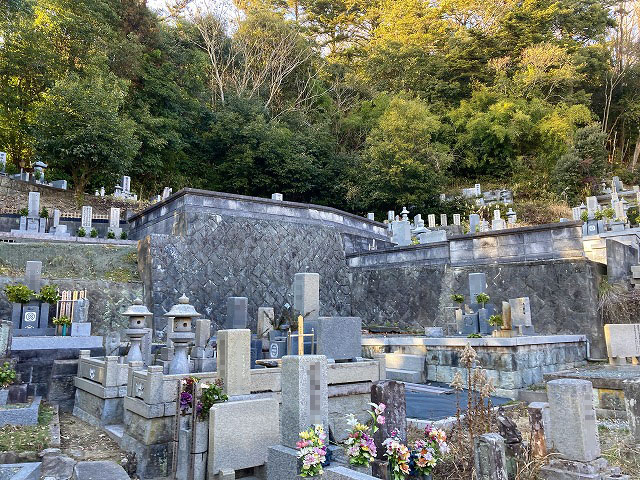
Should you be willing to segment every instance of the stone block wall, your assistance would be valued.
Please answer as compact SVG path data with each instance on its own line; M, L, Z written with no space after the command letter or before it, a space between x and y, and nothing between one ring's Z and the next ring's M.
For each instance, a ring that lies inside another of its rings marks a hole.
M445 326L453 321L453 304L450 298L453 293L464 293L469 304L468 275L474 272L483 272L487 274L488 294L495 305L512 298L528 296L531 302L532 320L536 332L543 334L586 334L592 343L592 357L606 356L602 322L597 311L598 287L604 272L603 266L584 259L572 259L453 267L446 265L420 265L379 268L351 268L351 295L352 315L361 316L367 324L383 325L388 322L406 327Z
M607 273L608 281L612 283L623 280L631 276L631 266L638 264L638 248L620 242L612 239L606 239L607 269Z

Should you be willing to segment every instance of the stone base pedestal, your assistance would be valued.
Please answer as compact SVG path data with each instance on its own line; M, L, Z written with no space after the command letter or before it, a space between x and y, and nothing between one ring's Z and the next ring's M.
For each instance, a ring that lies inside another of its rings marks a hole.
M554 459L550 460L549 464L543 467L540 472L540 478L543 480L608 480L619 479L621 480L628 479L628 476L615 476L620 474L620 468L611 468L605 458L599 458L590 462L580 462L561 459Z
M84 323L72 323L71 330L71 336L82 337L87 337L91 335L91 323L88 322Z
M267 480L298 480L302 478L298 473L299 469L298 463L297 450L281 445L269 447L267 458Z
M74 384L76 388L73 415L92 425L101 427L107 425L119 424L123 423L123 400L126 394L127 386L104 387L88 380L82 378L74 377Z

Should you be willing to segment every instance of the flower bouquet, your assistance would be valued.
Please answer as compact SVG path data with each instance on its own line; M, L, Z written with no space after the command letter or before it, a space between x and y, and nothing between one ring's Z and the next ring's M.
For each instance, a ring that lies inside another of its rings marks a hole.
M311 477L321 475L323 471L322 465L325 461L326 453L327 453L325 443L326 436L322 425L316 425L299 434L301 440L297 444L298 452L297 456L302 462L300 476L305 477Z
M369 435L370 427L357 421L354 415L350 415L348 422L351 427L349 431L348 437L345 443L347 456L351 465L358 466L368 467L375 458L377 451L373 438Z
M382 444L385 448L384 456L387 458L389 465L392 480L404 480L410 472L410 467L409 463L411 454L407 446L401 443L397 431L394 431Z
M446 440L446 433L442 430L438 429L434 429L427 425L424 434L424 439L416 441L411 452L411 470L413 475L417 477L426 477L430 475L436 465L449 450Z

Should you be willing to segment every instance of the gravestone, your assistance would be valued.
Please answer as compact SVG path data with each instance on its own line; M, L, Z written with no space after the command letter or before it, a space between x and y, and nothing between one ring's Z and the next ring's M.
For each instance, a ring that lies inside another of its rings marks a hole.
M428 214L428 228L432 229L436 227L436 219L435 214Z
M59 209L54 209L53 214L53 223L51 227L50 228L50 232L52 233L56 233L60 225L60 221L61 213Z
M314 425L323 425L325 432L329 433L328 409L327 358L321 355L307 355L303 356L283 356L281 373L282 409L281 422L282 444L294 450L299 439L299 432L303 431Z
M387 463L384 456L385 449L382 445L385 439L390 437L392 432L396 431L401 442L405 444L407 439L406 412L405 387L404 383L390 380L384 380L373 384L371 388L371 402L377 405L382 403L386 406L383 414L385 421L383 425L379 425L377 431L373 433L373 437L377 450L376 460L372 463L372 476L379 478L387 478Z
M273 199L271 200L283 201L283 194L279 193L274 193L271 198Z
M362 321L360 317L319 317L318 320L309 322L310 326L315 330L316 352L319 355L323 355L330 360L354 360L362 355L361 333L362 329Z
M598 209L599 211L599 204L596 196L590 196L586 198L587 208L588 213L590 218L593 218L593 216Z
M367 214L367 218L370 220L374 221L375 219L375 213L370 212L368 213Z
M228 329L217 331L217 347L218 353L217 364L219 377L223 380L225 393L230 396L250 394L251 390L251 377L250 373L251 349L251 331L247 329Z
M482 194L481 185L479 184L475 184L475 195L477 196L481 196Z
M305 321L317 320L319 316L320 303L319 298L319 273L296 273L294 277L294 308L296 315L300 314L304 317Z
M168 187L164 187L161 199L164 200L168 198L172 195L172 188Z
M388 211L387 220L389 223L394 221L395 219L395 213L393 210L389 210L391 211Z
M131 180L129 176L124 176L123 175L121 184L122 188L122 191L125 193L129 193L130 191L130 180Z
M105 351L105 356L120 356L120 346L121 340L119 331L113 331L103 336L103 347Z
M258 338L264 338L269 336L269 332L273 330L273 323L275 316L274 309L271 307L258 307L257 330L257 334Z
M511 318L513 327L532 327L530 302L529 297L519 297L521 298L509 299L509 303L511 308Z
M477 214L471 214L470 216L469 214L469 219L470 233L475 233L478 231L480 224L480 216Z
M505 442L502 436L496 433L489 433L474 437L474 463L477 480L507 480L507 464L505 448Z
M626 363L626 358L635 358L640 359L640 324L604 324L605 339L607 350L607 354L612 364L621 363Z
M54 180L51 185L52 187L61 189L66 190L67 190L67 180Z
M485 273L469 273L468 278L470 301L471 305L477 304L476 296L481 293L486 293L487 289L487 282Z
M392 228L393 236L392 241L397 243L398 246L407 246L411 244L411 226L408 220L403 220L399 221L392 221Z
M446 214L440 214L440 225L443 226L447 226L448 224L448 219Z
M109 222L108 231L114 233L115 237L119 238L122 232L122 228L120 228L120 208L111 207L109 213Z
M626 220L626 213L624 209L624 205L622 201L615 201L613 207L615 214L614 218L617 220Z
M39 218L40 208L40 192L29 192L28 199L28 218Z
M225 329L246 329L248 321L247 311L248 305L248 301L247 297L227 297L227 316L225 322Z
M199 372L208 372L216 370L216 361L213 357L213 349L208 343L211 333L211 321L208 319L204 319L200 318L195 321L195 344L191 351L191 357L194 363L194 371Z
M25 283L27 287L37 293L40 291L42 278L42 261L27 261L26 264Z
M434 231L429 231L422 233L418 234L418 240L420 244L425 244L441 242L446 242L447 238L446 230L436 230Z
M601 456L595 412L593 404L593 389L590 381L575 379L559 379L547 382L547 391L550 415L551 437L554 449L566 460L581 462L590 462Z
M92 228L92 206L83 206L82 209L81 222L81 226L85 231L88 236Z
M6 152L0 152L0 171L4 172L6 168L7 159L7 155Z
M543 458L547 456L547 452L553 448L549 435L550 416L548 403L544 402L533 402L528 405L529 422L531 430L530 445L530 449L532 457Z
M456 226L460 226L461 224L461 215L459 214L453 214L453 224Z

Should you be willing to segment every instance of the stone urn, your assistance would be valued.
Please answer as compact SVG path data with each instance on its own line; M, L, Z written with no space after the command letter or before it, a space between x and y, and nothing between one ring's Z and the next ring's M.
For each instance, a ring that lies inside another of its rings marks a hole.
M131 344L126 359L127 363L134 361L144 361L141 349L141 343L146 331L146 319L152 316L152 314L139 298L136 298L131 306L128 307L123 314L124 316L129 317L129 328L125 330L125 334L129 337Z
M190 343L194 340L195 336L191 329L193 319L202 317L189 302L189 298L184 295L178 299L178 304L176 304L164 315L173 321L173 333L169 335L174 345L174 356L169 366L169 374L186 374L190 373L190 367L187 352Z

